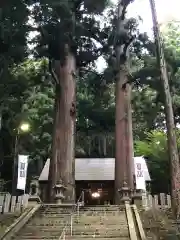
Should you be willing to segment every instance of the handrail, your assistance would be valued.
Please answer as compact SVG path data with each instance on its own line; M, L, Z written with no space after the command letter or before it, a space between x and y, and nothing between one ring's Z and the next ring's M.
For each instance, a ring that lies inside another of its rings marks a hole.
M76 210L77 207L77 214L79 219L79 210L80 206L85 205L84 204L84 191L82 191L80 196L71 214L70 215L70 234L72 237L73 233L73 215ZM69 221L68 219L65 225L59 238L59 240L65 240L66 238L66 232L69 226ZM82 205L80 204L81 198L82 200Z
M80 206L84 206L84 191L82 191L80 196L78 200L76 206L77 206L77 214L79 219L79 209L80 209ZM81 199L83 200L81 201ZM80 201L81 201L81 202ZM80 204L81 203L81 204Z
M144 231L141 219L136 205L132 205L132 208L133 212L137 227L137 230L139 234L141 240L145 240L147 239Z
M59 240L63 239L64 240L66 239L66 231L69 224L69 222L67 221L65 226L62 231L61 236L60 234Z
M17 219L10 227L9 226L1 237L0 235L0 240L10 239L13 235L21 230L25 225L34 215L39 209L41 206L41 204L37 204L36 206L29 208L27 208L23 214L18 218Z
M82 199L82 203L84 204L84 191L82 191L80 196L77 201L77 204L79 204L81 199Z
M136 230L135 223L133 217L133 213L129 202L125 202L125 208L126 216L128 227L130 240L138 240L138 238Z

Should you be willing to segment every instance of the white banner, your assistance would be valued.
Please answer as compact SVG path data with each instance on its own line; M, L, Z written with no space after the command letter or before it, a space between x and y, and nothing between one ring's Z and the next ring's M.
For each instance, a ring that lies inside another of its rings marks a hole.
M25 190L26 184L27 173L28 161L28 156L26 155L18 155L18 174L17 185L17 189L21 190Z
M144 164L145 160L143 157L137 157L135 158L134 159L135 169L136 185L136 189L141 190L146 190L145 174Z

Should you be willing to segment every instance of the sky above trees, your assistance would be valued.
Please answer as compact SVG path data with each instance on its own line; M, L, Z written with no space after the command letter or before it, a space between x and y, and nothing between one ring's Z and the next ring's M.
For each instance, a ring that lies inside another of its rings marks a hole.
M128 16L131 17L135 17L140 16L143 20L144 21L140 24L140 28L142 32L148 32L150 35L152 31L152 21L150 9L149 4L149 0L135 0L135 2L131 4L130 5L128 8ZM171 4L169 4L169 1L163 0L155 0L157 9L158 20L160 24L165 23L168 21L175 20L179 20L180 22L180 16L179 12L180 6L180 1L178 0L171 0ZM117 0L111 0L115 3L117 3L119 1Z
M139 23L139 28L141 32L147 32L149 36L153 36L152 27L152 19L150 7L149 2L149 0L135 0L134 3L130 4L128 8L128 17L135 17L135 18L139 16L142 18L142 22ZM180 21L180 16L179 12L180 6L180 0L171 0L171 4L169 4L169 2L165 0L155 0L157 10L158 20L160 24L164 24L168 22L173 20L178 21ZM97 68L100 72L106 67L105 63L104 58L100 57L97 62ZM117 0L112 0L112 2L116 3L119 1Z

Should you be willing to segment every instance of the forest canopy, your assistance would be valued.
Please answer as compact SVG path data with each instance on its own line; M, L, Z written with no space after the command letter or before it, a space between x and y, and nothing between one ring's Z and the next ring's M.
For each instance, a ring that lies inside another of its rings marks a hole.
M6 181L12 180L12 173L7 166L11 166L14 158L14 144L18 126L23 122L28 122L31 126L29 132L20 134L19 145L19 152L30 155L30 160L28 172L30 176L39 175L46 160L52 152L52 133L54 114L54 108L56 89L55 85L57 78L52 73L56 72L57 68L55 61L59 61L63 65L67 44L76 61L76 71L75 75L76 83L76 142L75 149L76 157L114 157L115 151L115 141L114 137L115 125L115 102L114 87L115 83L114 72L114 53L113 49L116 14L115 7L108 1L103 0L99 1L79 0L74 1L38 0L31 1L19 0L15 1L9 0L0 7L0 116L1 120L0 145L0 178ZM169 192L169 173L167 147L166 143L164 107L163 102L164 96L159 80L159 71L157 67L155 56L155 44L146 33L139 32L137 19L128 19L126 29L131 35L137 37L130 49L130 64L131 80L133 88L132 93L133 134L135 155L144 155L147 159L154 184L152 188L154 192L158 191ZM172 96L179 147L180 101L180 25L172 22L163 28L165 52L170 78L170 87ZM96 61L100 56L104 58L106 65L103 72L97 72ZM167 185L161 183L160 179L167 182ZM8 183L4 186L8 188Z

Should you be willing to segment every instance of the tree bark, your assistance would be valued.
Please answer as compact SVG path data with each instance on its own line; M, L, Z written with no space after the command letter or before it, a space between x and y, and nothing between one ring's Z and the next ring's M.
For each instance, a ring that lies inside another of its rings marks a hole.
M52 160L51 158L49 177L50 201L53 201L55 196L53 195L55 194L53 188L58 182L62 180L63 185L68 188L65 192L65 201L71 202L75 202L75 144L74 140L75 128L75 113L76 109L75 98L76 83L74 78L75 76L76 65L74 56L68 51L65 57L63 64L56 60L55 67L55 71L57 76L58 82L56 85L55 113L54 124L53 140L52 153Z
M19 144L19 132L17 131L15 138L14 148L13 163L13 167L12 171L13 175L12 180L12 196L16 196L17 194L17 189L18 173L18 160Z
M165 102L166 124L167 128L168 146L171 168L171 188L172 206L174 214L179 217L180 213L180 168L179 157L176 138L176 131L174 121L174 115L173 111L172 102L169 85L169 80L166 63L165 59L163 46L157 19L157 15L155 7L155 3L154 0L150 0L150 3L154 28L154 32L157 49L157 57L158 63L160 67L161 79L162 84L164 93Z
M134 167L134 158L133 137L132 120L132 114L131 97L131 86L128 84L126 84L126 110L127 114L126 123L126 133L127 151L127 158L126 156L127 164L128 184L128 185L132 190L134 187L134 178L133 178L135 170Z
M126 111L125 107L126 95L125 97L126 92L122 85L126 82L127 82L127 75L126 70L122 69L119 71L119 75L116 81L116 85L115 94L116 99L115 128L115 142L116 146L115 155L115 204L119 204L120 198L118 191L122 188L124 180L125 181L127 182L127 175L126 154Z
M128 66L127 66L129 58L128 55L129 48L128 48L132 41L127 32L126 40L121 39L124 41L122 43L116 42L115 51L116 49L116 69L118 73L116 81L116 94L115 92L116 100L116 107L115 138L116 142L115 159L115 203L119 204L120 200L119 191L123 186L125 181L128 185L128 187L132 187L132 180L130 174L132 171L132 163L131 165L132 157L132 148L130 145L130 138L132 141L132 136L128 135L129 133L132 135L132 127L130 130L130 122L132 119L129 114L129 120L127 120L128 115L127 108L128 107L127 103L129 96L127 93L126 87L128 80ZM125 1L119 0L117 12L118 13L117 26L117 40L122 36L122 31L124 35L125 14L127 5Z

